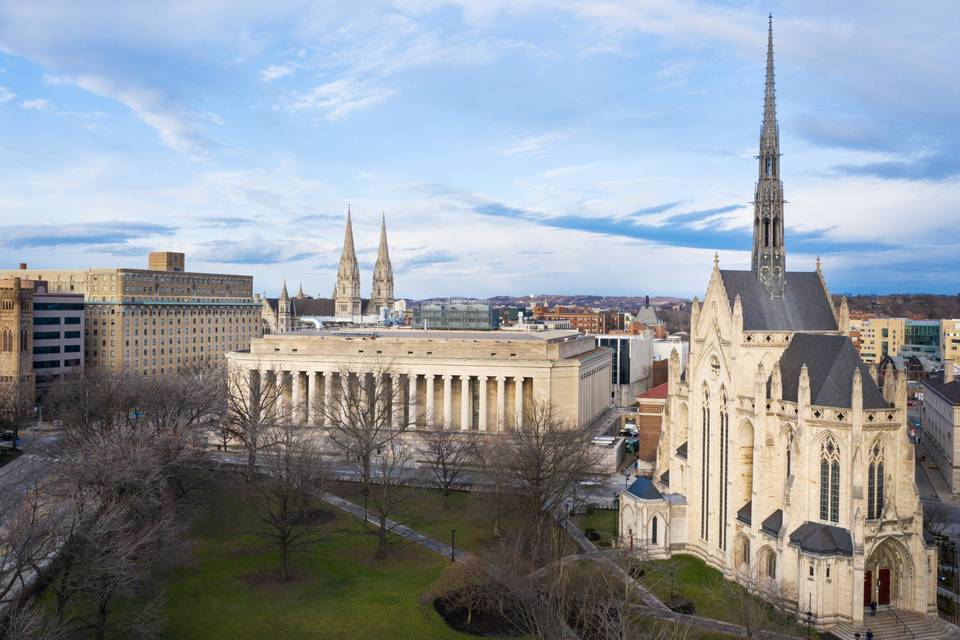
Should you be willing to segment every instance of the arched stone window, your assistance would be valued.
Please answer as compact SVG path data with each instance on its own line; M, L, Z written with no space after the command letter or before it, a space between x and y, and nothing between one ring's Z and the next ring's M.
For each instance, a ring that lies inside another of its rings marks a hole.
M26 329L22 329L20 336L20 352L26 352L28 346L27 342L27 338L28 334Z
M884 499L884 450L878 439L874 444L870 452L868 472L867 504L867 518L871 520L880 518L882 511Z
M12 331L8 328L4 327L0 335L0 351L7 352L13 351L13 335Z
M788 427L785 435L786 445L785 451L786 475L788 478L793 475L792 472L792 451L795 439L795 434L792 427Z
M657 545L658 543L658 516L653 516L651 523L651 540L652 544Z
M710 458L710 396L708 388L704 385L702 404L702 444L701 451L702 455L701 472L701 538L705 540L709 539L708 508L709 504L709 480L710 472L709 468Z
M728 398L725 387L721 387L720 394L720 453L719 496L720 500L719 511L719 545L721 549L726 549L726 533L728 502L729 449L729 419L727 407Z
M820 462L820 519L836 523L839 522L839 492L840 474L839 449L833 437L829 435L821 443Z

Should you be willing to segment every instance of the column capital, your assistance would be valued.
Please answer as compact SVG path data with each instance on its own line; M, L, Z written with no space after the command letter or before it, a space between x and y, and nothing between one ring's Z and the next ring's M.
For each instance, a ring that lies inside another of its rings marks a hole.
M504 382L507 380L507 376L499 375L498 375L494 377L496 378L497 382Z
M448 381L452 381L452 380L454 376L451 374L444 374L443 373L442 378L445 382Z

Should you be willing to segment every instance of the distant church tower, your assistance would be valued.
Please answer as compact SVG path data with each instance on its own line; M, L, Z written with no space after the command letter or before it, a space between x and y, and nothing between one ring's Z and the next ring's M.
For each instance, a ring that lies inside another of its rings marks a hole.
M355 253L350 209L348 205L348 210L342 254L340 260L335 291L335 317L345 319L359 319L362 314L362 306L360 294L360 278L358 264Z
M281 293L278 300L277 317L277 333L284 333L292 331L293 324L292 319L292 306L287 289L286 282L284 281Z
M394 300L394 284L392 267L390 262L384 215L382 219L378 254L374 270L370 303L371 313L379 314L381 307L392 307Z
M754 197L755 214L752 257L752 270L772 297L782 297L784 293L785 256L783 218L783 188L780 173L779 131L776 117L772 22L772 15L768 24L768 37L763 124L760 140L759 159L759 174Z

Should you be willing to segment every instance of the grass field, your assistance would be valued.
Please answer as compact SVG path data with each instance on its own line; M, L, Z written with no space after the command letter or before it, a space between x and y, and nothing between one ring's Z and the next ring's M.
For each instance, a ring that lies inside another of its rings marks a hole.
M618 512L614 510L610 510L594 509L591 513L575 516L574 521L579 528L584 532L588 529L592 529L601 535L601 539L595 542L598 546L605 547L610 547L618 534Z
M749 597L741 588L726 581L720 572L708 566L701 559L688 555L675 555L668 560L652 561L644 563L647 573L639 580L662 601L667 602L670 598L672 581L674 595L690 600L695 606L695 614L701 616L743 625L744 620L740 619L737 606L733 606L732 598ZM783 615L775 612L772 608L767 608L768 627L800 633L800 628L792 621L785 623Z
M456 548L477 552L495 541L493 527L496 505L494 496L488 493L455 491L449 497L449 509L444 509L440 490L417 488L405 488L400 490L403 497L393 519L447 544L451 543L451 528L456 529ZM360 483L336 482L329 487L329 491L358 505L364 505ZM502 526L507 526L525 516L510 496L504 496ZM576 545L570 539L568 553L576 553Z
M411 638L440 639L469 637L449 629L431 606L421 601L448 562L418 547L398 542L390 547L387 560L373 560L377 542L354 519L331 508L332 520L318 526L324 536L306 552L295 554L291 564L293 579L287 584L278 583L278 552L250 533L255 524L253 512L242 496L243 487L224 484L205 493L192 529L197 542L191 563L174 571L166 589L167 599L163 616L167 621L164 636L171 639L306 638L341 639L370 638Z

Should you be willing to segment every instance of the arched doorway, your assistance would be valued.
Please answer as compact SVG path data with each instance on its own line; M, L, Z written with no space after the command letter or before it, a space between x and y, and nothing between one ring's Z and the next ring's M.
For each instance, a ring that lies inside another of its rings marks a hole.
M890 605L899 608L913 610L912 595L912 584L914 569L912 561L902 543L892 538L885 538L872 550L865 563L864 586L864 606L868 607L871 602L876 602L879 606Z

